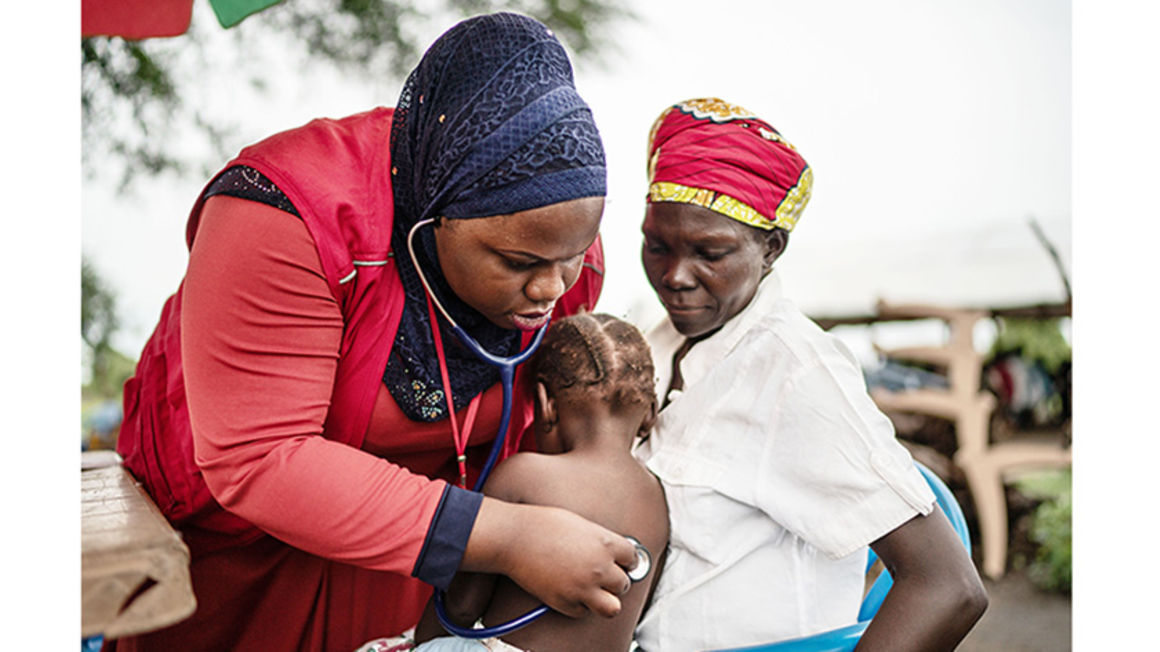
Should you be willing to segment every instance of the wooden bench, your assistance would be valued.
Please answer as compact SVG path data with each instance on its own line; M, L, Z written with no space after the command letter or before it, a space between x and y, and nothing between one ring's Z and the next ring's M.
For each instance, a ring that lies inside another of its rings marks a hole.
M82 639L100 635L109 639L155 630L188 618L196 608L189 572L189 550L139 484L120 466L120 458L111 451L82 452L81 491L81 551Z

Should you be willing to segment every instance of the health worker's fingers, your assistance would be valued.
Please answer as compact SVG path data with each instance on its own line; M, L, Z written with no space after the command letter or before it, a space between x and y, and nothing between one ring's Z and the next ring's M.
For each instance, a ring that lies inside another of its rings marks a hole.
M636 547L634 543L624 536L615 536L611 544L613 556L615 561L626 573L625 577L627 578L627 571L633 570L639 562L636 552Z
M586 603L586 605L590 611L606 618L611 618L619 615L622 606L619 598L612 594L604 591L600 591L593 595Z
M595 613L607 617L619 615L621 605L618 596L626 592L631 584L626 570L636 563L635 546L622 536L564 509L511 503L485 498L476 520L460 570L504 574L557 612L574 617Z
M591 584L581 583L574 587L580 591L575 601L563 601L555 604L551 597L541 596L550 607L559 612L572 617L582 617L591 613L610 618L619 615L622 605L619 596L623 595L631 589L632 582L618 561L622 558L618 550L620 537L608 531L600 532L599 542L601 550L608 555L595 566L588 566L591 570L590 574ZM578 563L577 569L592 563L582 561L582 554L571 555L570 561ZM560 578L567 573L566 569L570 564L561 562L555 566Z

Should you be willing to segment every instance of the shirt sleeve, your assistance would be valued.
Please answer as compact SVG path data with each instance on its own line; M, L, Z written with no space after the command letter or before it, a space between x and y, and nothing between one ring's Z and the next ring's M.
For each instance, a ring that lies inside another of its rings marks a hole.
M483 500L483 494L447 484L411 575L442 589L447 589L459 568L475 520Z
M442 571L424 569L417 562L441 503L446 503L446 483L425 478L388 461L321 436L336 372L344 325L338 305L330 293L312 239L302 221L274 207L231 197L216 197L207 201L192 249L183 292L181 343L186 390L193 433L195 458L213 495L223 506L285 542L313 554L374 569L416 574L428 581L439 581ZM453 497L442 534L431 538L436 542L463 537L458 519L472 510Z
M834 558L843 557L880 538L918 514L929 514L935 498L915 466L909 453L896 439L892 424L868 396L858 364L840 342L831 338L824 345L805 352L776 351L790 360L782 383L765 385L773 392L766 404L772 406L765 415L767 432L758 471L757 506L788 530ZM751 364L746 372L754 376L749 382L760 383L765 365Z

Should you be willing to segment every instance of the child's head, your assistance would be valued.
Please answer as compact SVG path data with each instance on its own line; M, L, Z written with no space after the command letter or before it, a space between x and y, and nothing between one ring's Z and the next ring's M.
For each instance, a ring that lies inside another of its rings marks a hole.
M551 396L562 404L604 402L614 413L627 409L651 406L655 401L654 368L650 350L640 331L631 324L606 314L583 313L554 322L529 365L533 377L544 385Z

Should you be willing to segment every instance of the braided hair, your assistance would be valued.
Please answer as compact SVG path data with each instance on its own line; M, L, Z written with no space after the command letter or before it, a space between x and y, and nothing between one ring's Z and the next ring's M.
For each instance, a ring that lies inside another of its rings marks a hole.
M534 378L544 384L554 396L591 400L593 396L611 405L614 411L640 404L647 405L655 400L654 367L649 346L638 329L629 323L606 314L582 313L554 322L529 365Z

